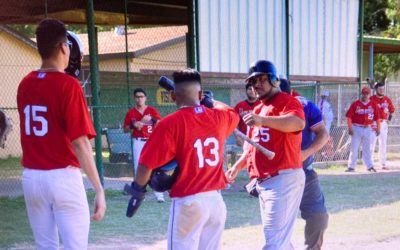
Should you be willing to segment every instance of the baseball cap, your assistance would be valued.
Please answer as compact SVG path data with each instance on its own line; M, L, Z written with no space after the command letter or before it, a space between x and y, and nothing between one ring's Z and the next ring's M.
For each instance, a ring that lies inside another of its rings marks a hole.
M368 87L363 87L361 91L362 94L370 94L371 92L370 88Z

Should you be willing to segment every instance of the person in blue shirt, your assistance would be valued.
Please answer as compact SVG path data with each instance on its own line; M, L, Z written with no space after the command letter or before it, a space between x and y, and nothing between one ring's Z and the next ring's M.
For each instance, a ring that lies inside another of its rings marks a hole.
M314 154L326 144L329 138L329 134L325 127L320 110L314 103L301 96L295 96L303 106L305 115L306 123L305 127L302 132L302 137L301 152L303 163L303 168L306 176L305 187L300 206L301 216L306 221L305 230L305 249L321 249L323 242L323 235L328 225L328 219L329 217L326 209L324 196L321 189L317 173L313 169ZM289 81L285 79L281 79L280 87L282 91L292 94L291 86Z

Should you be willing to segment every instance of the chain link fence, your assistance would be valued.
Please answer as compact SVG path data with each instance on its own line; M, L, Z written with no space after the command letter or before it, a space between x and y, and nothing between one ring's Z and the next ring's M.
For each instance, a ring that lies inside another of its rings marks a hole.
M121 189L125 183L132 181L133 171L132 141L129 134L123 132L123 125L126 112L134 106L133 89L140 87L147 91L147 105L155 107L163 117L177 109L170 98L168 92L158 87L157 82L161 75L171 76L173 71L187 67L187 57L186 40L187 26L139 27L129 27L126 34L124 27L99 27L97 37L100 84L100 106L93 107L88 58L88 37L84 30L78 34L84 45L84 60L81 81L87 101L91 111L95 108L99 108L102 140L101 147L105 188ZM6 142L6 147L0 150L0 196L22 195L20 179L22 168L20 164L21 151L19 133L19 121L16 102L17 85L27 73L40 67L40 58L36 51L34 39L21 34L8 26L0 26L0 67L1 77L0 108L13 120L13 129ZM330 132L331 140L316 156L316 161L329 164L342 163L348 159L350 139L347 132L345 113L352 102L358 98L358 84L346 84L303 82L297 82L292 84L296 91L317 103L321 92L328 89L331 93L329 99L335 115L334 121ZM232 106L246 98L243 78L235 74L223 75L203 73L203 89L213 91L215 99L222 101ZM400 117L395 115L390 125L388 147L389 152L397 152L400 148ZM242 150L236 146L232 135L225 144L226 166L230 166ZM388 83L387 92L398 109L400 96L400 83Z

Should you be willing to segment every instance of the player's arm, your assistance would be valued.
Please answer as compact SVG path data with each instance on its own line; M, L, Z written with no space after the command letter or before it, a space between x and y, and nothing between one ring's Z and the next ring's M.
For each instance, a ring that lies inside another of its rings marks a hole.
M104 216L106 209L106 203L104 191L100 181L92 153L92 148L89 140L87 136L82 136L72 141L73 148L76 154L81 167L86 174L94 188L96 194L94 202L94 214L92 218L97 221L100 221Z
M235 182L234 181L235 179L240 170L247 166L247 156L248 152L246 150L241 156L234 164L232 167L225 172L225 175L229 183Z
M318 151L327 143L329 139L329 135L327 131L323 122L321 122L311 127L310 129L316 136L314 140L310 146L306 149L301 151L302 159L303 161Z
M352 123L352 119L349 117L347 117L347 124L349 135L353 135Z
M280 116L265 116L257 115L253 113L249 113L244 116L243 119L247 125L252 126L264 126L278 130L284 132L294 132L301 131L305 126L305 121L296 115L294 114L287 114Z

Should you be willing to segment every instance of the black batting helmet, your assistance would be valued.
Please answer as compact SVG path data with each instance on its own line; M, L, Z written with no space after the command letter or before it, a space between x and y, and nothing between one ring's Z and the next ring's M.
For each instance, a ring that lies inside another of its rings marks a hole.
M276 82L279 81L277 70L275 66L272 62L265 60L259 60L252 64L249 69L248 76L246 79L246 82L255 77L261 75L267 75L270 82L273 86L276 86Z
M66 73L74 77L78 78L80 74L81 70L81 59L83 55L83 46L80 39L74 32L68 31L67 32L67 39L73 44L70 48L70 53L69 62L67 67L65 70Z
M164 192L170 190L175 182L178 175L179 174L178 167L176 160L172 160L172 161L161 167L154 170L152 173L149 183L150 187L154 190L158 192Z

